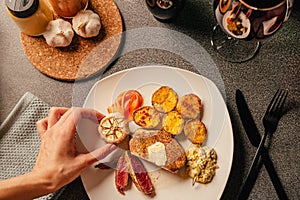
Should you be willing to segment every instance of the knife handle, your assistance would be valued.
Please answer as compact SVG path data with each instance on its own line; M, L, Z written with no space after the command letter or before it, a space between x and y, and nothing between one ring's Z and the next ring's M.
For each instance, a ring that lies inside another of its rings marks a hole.
M255 167L253 165L253 172L251 176L248 176L242 187L242 189L239 194L238 199L239 200L244 200L248 199L249 196L257 178L260 170L263 164L263 160L261 158L258 163Z
M269 156L267 149L263 147L261 154L262 159L264 163L266 169L268 173L273 185L280 200L287 200L288 198L284 190L283 185L282 185L280 180L276 172L272 161Z
M277 195L280 200L288 200L288 198L286 194L279 178L277 174L272 161L269 156L267 149L263 146L261 150L261 158L258 163L257 166L252 166L255 167L252 171L251 175L247 177L247 178L243 186L238 198L240 200L244 200L248 199L248 198L257 178L260 168L261 170L262 164L264 164L267 171L274 187L276 191Z
M259 161L261 157L261 153L264 148L265 141L268 134L268 133L266 130L262 138L261 139L255 154L254 158L252 162L249 170L247 176L246 180L243 185L240 193L238 199L241 200L247 199L252 189L253 185L249 184L253 181L254 178L253 177L257 176L257 170L255 170Z

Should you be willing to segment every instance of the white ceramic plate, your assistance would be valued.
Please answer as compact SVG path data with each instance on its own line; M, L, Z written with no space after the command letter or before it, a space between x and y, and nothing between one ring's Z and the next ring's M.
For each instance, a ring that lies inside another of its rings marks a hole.
M204 108L202 119L206 126L208 132L206 145L215 149L218 155L218 159L217 163L219 167L212 182L208 184L196 184L192 187L192 179L172 174L161 169L159 169L148 163L144 162L155 188L156 194L154 198L149 197L137 190L133 183L128 190L125 191L125 195L121 195L116 189L114 181L114 169L103 170L95 169L93 165L83 172L81 176L84 186L91 200L102 199L112 200L125 199L135 200L148 199L153 199L164 200L168 198L173 200L180 199L201 199L202 196L206 199L219 199L223 192L231 169L233 153L233 133L230 119L226 105L221 94L213 82L204 77L185 70L164 66L148 66L144 67L137 67L116 73L97 82L93 87L89 93L83 107L95 109L107 115L107 107L112 104L119 93L126 90L135 89L139 91L144 97L144 105L150 105L150 99L153 92L161 86L166 85L174 89L180 97L185 94L190 93L195 93L201 98ZM100 138L99 134L86 134L87 130L83 131L79 128L78 133L81 141L78 144L78 149L91 151L105 144ZM179 141L184 148L190 145L189 141L182 137ZM100 162L108 161L119 153L115 153Z

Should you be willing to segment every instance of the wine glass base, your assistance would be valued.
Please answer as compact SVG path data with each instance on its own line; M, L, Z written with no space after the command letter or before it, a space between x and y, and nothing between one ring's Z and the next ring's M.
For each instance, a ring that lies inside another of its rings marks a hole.
M230 62L238 63L247 61L254 57L258 51L260 46L260 42L256 41L248 41L244 40L236 39L230 36L223 32L219 25L216 25L213 29L211 37L211 44L216 51L217 51L219 55L225 59Z

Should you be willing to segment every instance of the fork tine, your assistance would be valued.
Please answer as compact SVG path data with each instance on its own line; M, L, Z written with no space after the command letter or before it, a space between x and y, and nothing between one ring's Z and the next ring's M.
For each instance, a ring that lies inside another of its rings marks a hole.
M281 111L286 100L288 93L289 92L285 90L283 93L282 98L280 100L280 104L279 102L278 109L277 110Z
M271 101L271 102L268 107L267 112L274 113L280 111L282 110L280 109L282 109L288 94L288 91L284 90L280 90L278 89Z
M279 93L276 97L276 99L272 107L271 106L271 111L269 112L276 112L276 111L278 108L282 100L283 96L282 94L285 92L283 90L279 90Z
M272 112L270 111L273 109L275 101L279 100L278 99L278 95L280 91L279 89L278 89L273 97L266 110L266 113Z

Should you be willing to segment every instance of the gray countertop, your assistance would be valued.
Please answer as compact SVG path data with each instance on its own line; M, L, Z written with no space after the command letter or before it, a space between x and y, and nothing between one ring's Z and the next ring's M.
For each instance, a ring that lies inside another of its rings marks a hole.
M157 27L177 31L191 38L203 47L210 55L216 65L224 84L225 99L232 122L234 138L234 152L232 168L222 199L236 199L240 185L244 181L256 149L250 143L240 121L235 102L235 90L240 89L244 94L259 130L263 132L261 120L270 99L278 88L285 88L289 90L288 111L281 120L276 134L272 137L269 147L269 153L278 174L290 199L300 199L299 154L300 150L299 139L299 128L300 42L300 2L296 0L291 17L284 27L269 39L263 42L258 54L252 59L243 63L230 63L219 57L210 44L210 35L215 22L211 3L207 0L188 0L183 10L174 23L162 23L153 18L147 9L144 1L134 0L116 0L124 21L125 30L127 31L145 28ZM80 91L80 95L74 93L76 86L72 83L57 81L42 74L32 66L25 55L21 46L19 30L12 21L5 10L4 0L0 2L0 11L0 92L0 122L1 124L24 93L30 92L52 106L64 106L69 107L82 104L86 95L93 82L92 80L87 80L84 86L86 90ZM152 48L140 48L121 55L110 65L102 76L106 76L123 69L150 64L162 64L186 69L197 72L190 63L181 56L165 50ZM249 199L278 199L266 170L263 166ZM88 199L80 179L75 179L64 192L61 199ZM151 41L156 38L146 38ZM181 48L174 45L174 49Z

